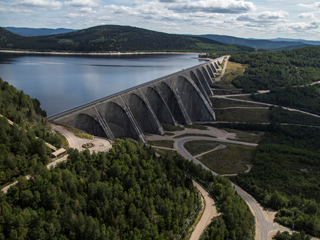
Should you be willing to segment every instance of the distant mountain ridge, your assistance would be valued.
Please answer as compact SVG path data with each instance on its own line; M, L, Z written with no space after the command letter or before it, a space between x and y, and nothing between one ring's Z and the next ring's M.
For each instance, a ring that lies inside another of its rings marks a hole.
M77 30L75 29L57 28L58 29L42 28L37 28L13 27L3 27L13 33L23 36L42 36L59 34L72 32Z
M177 51L184 52L221 52L254 51L254 49L249 47L237 45L229 45L225 44L205 38L185 36L181 35L163 33L135 27L115 25L103 25L66 33L53 35L32 37L26 37L15 34L3 28L0 28L0 49L5 50L22 50L46 52L58 51L63 52L124 52L143 51L154 52L158 51L167 52Z
M280 39L276 40L276 39L271 40L261 39L248 39L229 36L223 35L207 34L205 35L188 35L190 36L194 36L207 38L216 41L227 44L236 44L251 47L257 49L281 50L288 50L296 48L300 48L308 46L310 41L305 40L301 41L293 41L293 39L287 41Z
M282 38L277 38L273 39L269 39L269 40L274 41L280 41L295 42L300 42L305 44L314 45L320 45L320 41L310 40L298 39Z

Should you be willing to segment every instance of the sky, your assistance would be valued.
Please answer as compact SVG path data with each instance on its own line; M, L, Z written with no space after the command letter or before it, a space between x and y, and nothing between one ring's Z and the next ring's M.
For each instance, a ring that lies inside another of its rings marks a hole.
M320 40L320 2L309 0L196 0L140 0L136 1L122 0L0 0L0 27L63 28L80 29L109 24L133 26L167 33L188 34L214 34L234 36L238 37L267 39L274 38L289 38L315 40Z

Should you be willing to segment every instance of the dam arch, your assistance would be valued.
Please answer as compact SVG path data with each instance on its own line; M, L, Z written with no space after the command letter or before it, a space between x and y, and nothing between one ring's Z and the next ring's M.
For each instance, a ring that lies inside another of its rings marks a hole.
M158 127L156 123L157 119L156 120L153 116L152 110L148 108L147 103L138 95L134 93L132 93L127 96L127 104L135 119L139 126L142 131L148 133L161 134L158 129Z
M206 81L207 81L209 85L213 83L211 78L208 73L206 68L204 67L201 68L201 69L204 77Z
M173 115L176 121L180 124L188 124L188 117L186 116L185 115L182 109L181 102L179 105L179 99L178 99L176 94L175 94L174 90L171 89L168 84L167 84L163 82L160 85L160 89L162 90L163 94L163 96Z
M214 65L212 64L214 63L210 63L209 65L214 73L217 73L217 71Z
M115 138L116 137L127 137L125 136L131 137L135 139L138 139L138 134L135 129L132 122L123 107L118 104L114 102L107 102L105 106L105 112L103 116L110 128Z
M89 115L84 113L79 113L81 114L76 115L72 122L72 126L88 133L92 135L98 136L101 137L107 137L104 131L99 122Z
M206 67L208 72L209 72L210 77L212 78L216 77L215 76L211 68L209 68L211 67L207 65Z
M207 101L210 102L210 100L208 96L208 92L210 95L210 90L211 92L210 88L205 89L205 88L202 84L201 82L195 74L191 71L190 74L191 78L196 84L201 92L202 92L203 96L205 96Z
M202 84L206 90L206 92L208 96L212 96L213 94L210 87L209 83L205 80L203 73L198 69L196 71L197 74L196 75L201 82Z
M204 98L201 92L194 83L193 85L192 82L188 79L182 76L181 76L176 80L176 85L177 91L181 97L181 100L188 115L192 122L196 122L205 120L202 117L213 120L214 118L211 113L208 107L211 109L206 102L203 102Z
M168 123L174 125L176 124L175 120L168 106L160 94L157 90L151 87L147 87L145 91L145 95L147 98L153 110L160 122Z

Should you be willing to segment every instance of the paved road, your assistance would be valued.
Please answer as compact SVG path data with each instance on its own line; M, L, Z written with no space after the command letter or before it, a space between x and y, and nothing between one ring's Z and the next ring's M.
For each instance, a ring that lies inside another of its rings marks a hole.
M286 107L279 105L266 103L254 101L230 98L232 96L237 96L235 95L217 95L209 97L212 98L223 98L234 101L250 103L263 105L267 106L271 106L280 107L287 110L297 112L303 113L314 117L320 118L320 116L315 114L314 114L304 111L292 108ZM245 94L238 94L239 96L243 96Z
M190 240L198 240L205 229L211 222L213 218L219 216L219 215L215 206L215 203L213 199L207 191L197 183L198 182L193 181L194 186L199 190L204 199L205 203L205 208L202 216L200 220L196 226L190 238Z
M111 142L105 138L95 137L91 140L77 137L72 133L61 126L56 125L52 124L52 128L56 131L61 133L67 140L69 144L69 147L77 149L80 151L82 151L86 149L81 146L84 144L88 143L92 143L94 146L91 148L89 148L90 152L105 152L109 150L112 146Z
M61 126L56 125L52 124L51 125L53 130L54 130L62 134L67 140L69 144L69 147L72 148L78 149L80 151L82 148L78 141L78 138L72 133L67 130Z
M227 57L225 61L225 63L221 73L219 77L215 78L214 77L214 82L219 82L223 76L226 70L229 58L230 58L230 55L225 56L223 57ZM222 63L224 61L223 59Z
M238 107L231 107L217 108L212 108L213 110L217 110L232 109L269 109L269 107L240 107L236 106Z
M233 184L234 187L237 192L246 202L250 208L256 219L256 240L268 240L268 232L275 230L286 231L290 231L289 229L274 223L269 222L265 217L260 206L254 198L239 187ZM186 158L192 161L196 164L200 164L203 168L209 170L215 177L218 174L208 168L192 156L184 147L184 143L188 141L199 140L213 140L218 141L222 140L220 139L205 137L187 137L179 140L174 148L182 155ZM244 145L253 146L252 143L241 143ZM225 142L231 141L233 143L237 141L221 139ZM241 142L237 142L238 144ZM257 144L254 145L257 146Z

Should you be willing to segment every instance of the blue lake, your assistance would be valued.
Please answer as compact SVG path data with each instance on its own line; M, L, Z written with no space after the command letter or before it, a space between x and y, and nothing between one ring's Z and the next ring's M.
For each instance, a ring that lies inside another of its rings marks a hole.
M0 77L5 81L27 94L32 98L37 98L41 103L41 107L46 111L48 116L115 93L175 72L200 64L202 61L197 59L197 54L153 54L133 55L99 56L78 56L74 55L70 56L62 55L34 55L4 54L0 53Z

